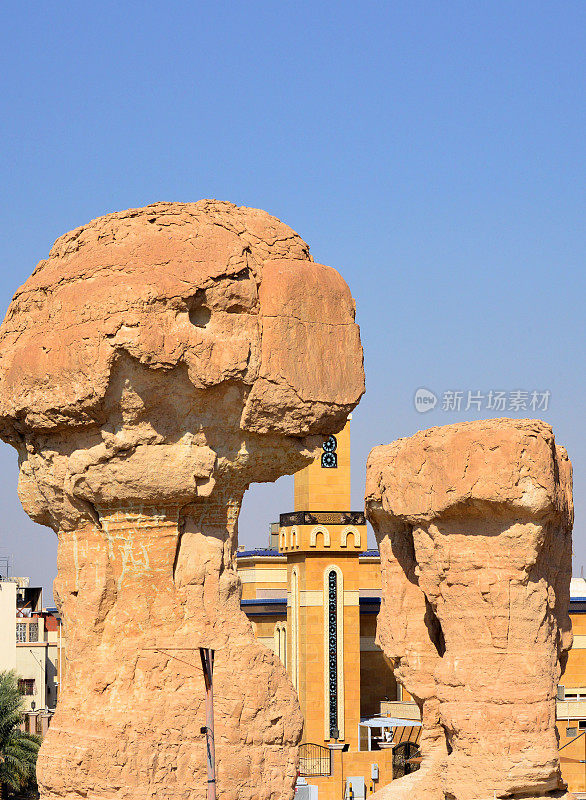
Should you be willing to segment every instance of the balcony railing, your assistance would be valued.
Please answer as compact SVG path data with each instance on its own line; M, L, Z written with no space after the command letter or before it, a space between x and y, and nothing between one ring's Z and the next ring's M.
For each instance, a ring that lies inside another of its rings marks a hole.
M331 776L331 753L330 749L321 745L310 743L305 743L300 745L299 754L299 775L306 777Z
M578 698L568 697L564 700L558 700L556 705L557 707L557 719L561 721L569 719L573 720L578 719L586 719L586 698L582 696Z
M290 527L296 525L311 525L315 524L334 525L366 525L366 520L364 512L360 511L299 511L295 512L291 512L280 515L280 527Z

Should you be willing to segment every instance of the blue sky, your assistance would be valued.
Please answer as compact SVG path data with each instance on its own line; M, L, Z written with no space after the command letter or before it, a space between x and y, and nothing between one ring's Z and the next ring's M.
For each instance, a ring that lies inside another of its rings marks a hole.
M353 506L361 508L365 463L369 448L433 425L503 414L486 409L465 411L467 391L550 391L548 409L537 414L551 423L575 464L575 564L586 564L586 464L584 346L584 268L586 3L561 0L360 2L108 2L4 5L0 15L1 256L0 299L3 314L12 296L59 235L99 215L160 200L193 201L208 196L266 209L293 227L308 241L315 259L339 268L356 298L365 351L368 390L353 418ZM0 552L14 553L14 571L48 587L55 573L55 535L27 520L16 498L16 454L4 444L1 448ZM292 507L292 479L283 479L275 485L256 487L247 494L240 522L242 544L265 544L268 522ZM412 395L421 386L438 394L438 406L426 414L416 413ZM444 392L464 391L461 411L442 411ZM532 416L531 411L505 412L511 416Z

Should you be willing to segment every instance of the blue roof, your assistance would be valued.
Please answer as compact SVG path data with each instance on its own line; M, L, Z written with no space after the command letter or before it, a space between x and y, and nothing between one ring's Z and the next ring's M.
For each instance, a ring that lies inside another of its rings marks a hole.
M285 557L285 554L280 553L278 550L270 548L257 548L253 549L236 552L238 558L249 557ZM358 557L380 557L379 549L369 549L360 553Z
M250 605L269 605L286 604L287 600L286 596L281 598L265 598L243 599L241 601L241 605L247 606Z
M284 557L279 551L275 549L263 548L258 548L256 549L246 550L237 552L237 558L250 557Z

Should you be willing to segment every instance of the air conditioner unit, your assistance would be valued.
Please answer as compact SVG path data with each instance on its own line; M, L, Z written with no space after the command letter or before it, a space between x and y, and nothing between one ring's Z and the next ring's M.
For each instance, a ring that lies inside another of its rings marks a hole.
M304 777L299 777L296 784L295 791L295 800L318 800L318 787L313 785L308 785Z

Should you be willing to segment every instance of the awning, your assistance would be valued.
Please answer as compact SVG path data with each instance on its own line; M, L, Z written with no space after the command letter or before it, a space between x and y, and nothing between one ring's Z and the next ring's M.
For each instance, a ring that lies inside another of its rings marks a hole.
M401 718L389 717L375 717L362 720L358 725L370 728L407 727L421 727L421 720L413 720Z

